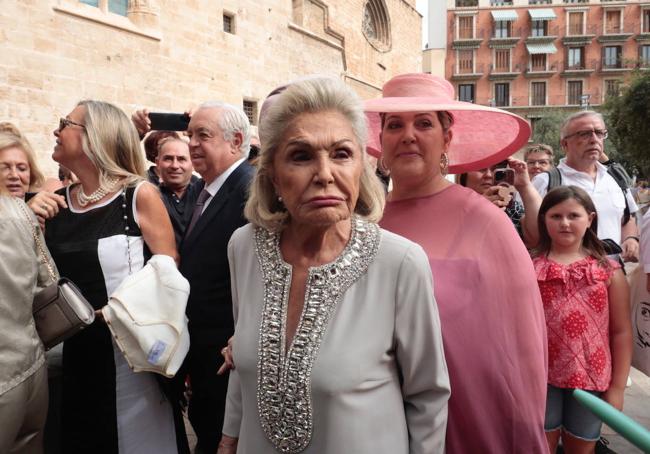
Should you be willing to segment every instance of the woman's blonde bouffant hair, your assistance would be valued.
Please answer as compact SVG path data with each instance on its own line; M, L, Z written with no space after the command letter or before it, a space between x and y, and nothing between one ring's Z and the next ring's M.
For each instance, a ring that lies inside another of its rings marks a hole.
M326 77L314 77L292 83L275 100L260 120L259 131L261 146L257 172L252 184L244 213L247 219L252 223L272 231L281 231L289 218L289 214L277 198L272 180L272 171L275 154L290 123L301 114L334 111L341 113L350 123L362 154L363 168L359 186L359 196L353 212L369 221L376 222L382 217L385 200L384 189L367 160L365 149L367 134L366 120L360 99L355 92L339 80Z
M30 170L30 175L29 190L33 191L39 188L43 184L45 179L37 164L35 153L29 142L20 132L16 127L9 123L2 123L0 126L0 151L10 148L17 148L23 151L27 159Z
M144 179L145 171L145 161L140 146L139 136L132 122L122 110L112 104L106 102L90 100L83 100L76 105L84 106L86 111L84 116L85 132L82 141L83 150L99 172L101 187L107 187L109 178L117 178L124 179L124 185L131 186Z

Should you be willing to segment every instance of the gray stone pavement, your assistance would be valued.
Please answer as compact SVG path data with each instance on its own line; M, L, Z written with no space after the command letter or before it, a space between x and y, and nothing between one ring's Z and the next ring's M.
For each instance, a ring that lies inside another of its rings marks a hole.
M623 412L627 415L646 428L650 431L650 378L637 370L633 368L630 374L632 385L626 389ZM603 427L602 435L610 442L609 447L619 454L633 454L642 453L642 451L634 446L607 426Z

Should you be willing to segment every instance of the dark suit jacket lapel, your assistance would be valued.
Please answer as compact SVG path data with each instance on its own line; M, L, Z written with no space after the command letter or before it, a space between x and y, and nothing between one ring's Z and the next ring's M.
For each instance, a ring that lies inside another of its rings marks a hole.
M209 204L199 219L188 237L183 240L186 245L190 245L197 236L209 225L211 221L221 210L229 198L232 191L237 185L245 173L246 160L231 173L217 193L211 200Z

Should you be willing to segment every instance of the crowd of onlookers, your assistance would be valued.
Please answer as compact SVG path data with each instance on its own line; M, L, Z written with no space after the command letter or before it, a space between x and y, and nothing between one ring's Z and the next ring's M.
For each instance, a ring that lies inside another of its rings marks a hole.
M605 155L606 124L599 113L584 110L568 116L561 127L561 153L548 144L529 144L530 126L518 116L502 110L455 101L451 83L426 74L405 74L387 81L381 98L362 102L343 82L325 77L307 77L276 88L262 105L258 139L242 109L222 102L209 101L183 114L188 126L181 131L153 130L148 109L128 115L111 103L82 100L57 124L52 157L59 165L58 179L43 177L30 142L12 122L0 123L0 333L0 452L97 453L189 453L182 413L186 413L197 437L196 453L394 453L555 452L561 443L565 452L590 452L599 441L601 421L570 397L572 389L584 389L621 410L632 353L632 327L624 262L650 263L637 225L650 199L646 181L633 183L623 168ZM190 288L186 309L191 347L175 377L132 371L101 311L122 283L156 255L172 257ZM60 275L73 280L98 314L95 322L46 355L35 330L30 307L35 294L50 282L44 266L51 261ZM48 249L39 255L39 237Z
M650 203L650 186L646 180L642 179L638 179L634 186L631 190L636 202L640 210L644 215L648 208L648 204Z

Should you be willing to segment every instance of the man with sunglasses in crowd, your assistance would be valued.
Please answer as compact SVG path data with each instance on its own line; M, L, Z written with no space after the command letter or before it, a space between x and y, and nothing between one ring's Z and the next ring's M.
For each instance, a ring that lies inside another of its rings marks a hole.
M638 261L639 251L638 230L634 215L638 208L629 190L624 190L608 172L607 167L600 163L599 159L604 152L604 142L608 134L602 115L594 111L587 110L570 115L561 126L560 143L566 157L561 159L558 168L562 186L575 185L585 190L592 198L598 214L598 237L602 240L609 239L621 247L620 257L625 261ZM533 184L543 198L549 189L551 178L549 172L542 172L533 179ZM626 206L629 211L629 217L626 213Z

